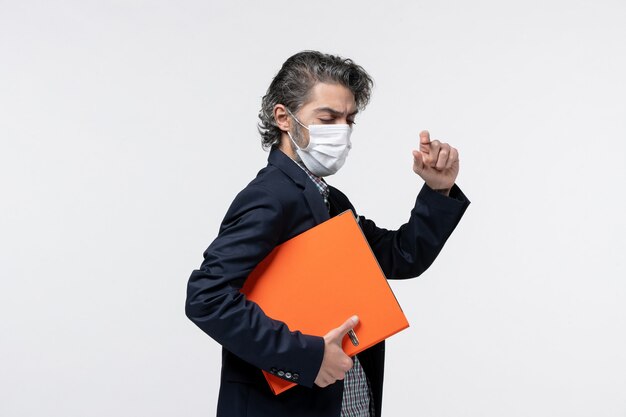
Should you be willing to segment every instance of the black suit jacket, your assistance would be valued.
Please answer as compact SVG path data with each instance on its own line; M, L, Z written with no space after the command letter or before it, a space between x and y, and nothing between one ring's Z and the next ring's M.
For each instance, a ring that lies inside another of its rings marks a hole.
M250 272L276 246L345 210L354 208L346 196L334 187L330 187L330 213L315 185L301 168L280 150L274 148L270 153L267 165L248 186L237 195L225 216L217 237L204 253L204 261L199 269L192 272L187 289L186 316L223 347L221 380L217 416L316 417L339 416L343 391L342 380L324 389L313 385L323 359L324 338L293 331L283 323L266 316L257 304L246 299L239 291ZM370 220L358 215L360 225L387 279L402 279L418 276L429 267L458 223L470 202L455 185L449 198L424 186L418 195L408 221L395 232L380 228ZM359 354L359 359L370 382L378 417L381 410L384 355L384 342ZM291 374L299 385L278 396L273 395L260 370L271 372L282 370Z

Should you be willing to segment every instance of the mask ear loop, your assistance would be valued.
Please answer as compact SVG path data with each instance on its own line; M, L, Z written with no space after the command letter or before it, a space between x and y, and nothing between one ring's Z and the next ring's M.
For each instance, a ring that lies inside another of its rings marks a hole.
M306 129L309 130L309 128L300 122L286 106L285 108L291 117L299 124ZM287 133L292 142L296 147L298 150L303 151L304 151L304 148L301 148L296 142L289 131L287 131Z
M287 110L287 111L296 122L306 129L309 130L309 128L299 121L287 107L284 108Z
M297 149L302 151L303 149L304 148L300 148L293 138L289 131L287 131L287 133L292 142Z

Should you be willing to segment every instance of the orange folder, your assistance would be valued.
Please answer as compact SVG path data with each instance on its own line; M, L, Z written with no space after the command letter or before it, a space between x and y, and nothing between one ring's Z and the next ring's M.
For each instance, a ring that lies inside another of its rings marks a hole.
M276 247L250 274L241 291L248 299L257 303L269 317L285 322L291 331L298 330L305 334L323 336L353 315L358 315L360 320L354 330L359 340L358 346L354 345L348 336L343 339L343 349L350 357L410 326L352 213L348 210ZM296 385L296 384L263 371L272 391L277 395Z

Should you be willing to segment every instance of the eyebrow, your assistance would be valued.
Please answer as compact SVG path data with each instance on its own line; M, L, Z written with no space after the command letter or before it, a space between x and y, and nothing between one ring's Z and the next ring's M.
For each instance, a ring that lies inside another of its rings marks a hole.
M341 112L329 107L322 107L314 110L316 113L327 112L335 116L341 116L345 113ZM348 114L348 116L352 116L356 115L359 111L358 109L353 112Z

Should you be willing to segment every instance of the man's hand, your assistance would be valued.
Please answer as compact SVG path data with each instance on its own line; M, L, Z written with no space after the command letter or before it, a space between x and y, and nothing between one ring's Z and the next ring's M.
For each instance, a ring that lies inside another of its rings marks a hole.
M454 184L459 171L459 158L458 151L447 143L443 143L437 140L430 141L430 136L428 131L425 130L420 133L420 151L414 150L413 153L414 160L413 167L414 172L422 178L430 188L444 193L447 195Z
M342 342L344 337L358 322L358 316L353 316L339 327L332 330L324 336L325 345L324 354L321 366L317 376L315 380L315 384L322 388L332 384L339 380L343 380L346 372L352 368L353 364L352 359L342 350Z

